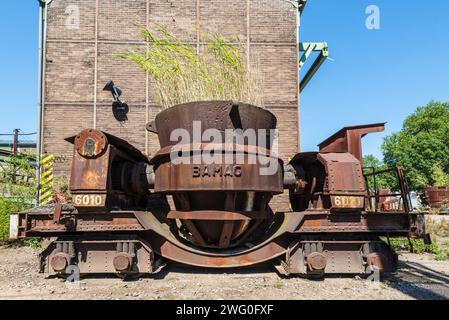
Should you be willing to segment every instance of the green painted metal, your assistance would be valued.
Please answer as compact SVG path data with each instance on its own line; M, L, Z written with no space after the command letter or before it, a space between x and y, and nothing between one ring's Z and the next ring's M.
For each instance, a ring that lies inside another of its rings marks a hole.
M284 0L284 1L289 3L293 5L298 11L299 14L303 14L302 13L306 5L308 0Z
M313 52L317 52L320 53L302 79L300 83L300 93L304 89L319 69L329 56L328 44L326 42L318 43L314 43L304 42L299 44L299 50L302 54L299 61L299 71L301 71L305 64L308 59Z

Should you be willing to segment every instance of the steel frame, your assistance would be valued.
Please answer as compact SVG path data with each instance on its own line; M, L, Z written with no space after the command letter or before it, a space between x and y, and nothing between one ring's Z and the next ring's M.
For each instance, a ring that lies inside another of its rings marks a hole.
M317 52L318 54L317 58L314 61L311 67L307 71L305 75L300 82L300 92L302 92L329 56L329 51L327 42L317 43L301 42L299 45L299 49L300 53L302 52L299 63L299 71L301 71L305 64L308 59L313 52Z

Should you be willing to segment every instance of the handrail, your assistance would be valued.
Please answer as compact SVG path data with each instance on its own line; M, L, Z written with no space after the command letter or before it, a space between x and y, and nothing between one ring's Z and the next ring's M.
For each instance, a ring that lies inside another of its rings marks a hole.
M374 212L378 212L379 198L395 197L399 197L398 201L400 204L402 199L403 209L404 213L410 213L412 206L404 171L401 167L390 168L378 170L374 168L371 167L363 169L372 169L372 172L366 173L363 174L367 185L367 192L366 199L375 199L374 208ZM399 193L394 193L380 194L377 185L376 177L382 174L388 173L392 172L396 173L396 177L399 185L400 191ZM372 195L368 183L368 177L373 177L374 183L374 195Z

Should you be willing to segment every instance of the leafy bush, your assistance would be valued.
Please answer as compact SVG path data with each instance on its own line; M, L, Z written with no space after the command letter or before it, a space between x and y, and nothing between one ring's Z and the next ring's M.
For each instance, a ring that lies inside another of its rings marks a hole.
M429 253L434 255L435 259L440 260L449 260L449 243L442 244L434 239L430 245L426 245L422 239L416 239L412 238L411 241L414 253L420 254L425 253ZM391 238L390 242L392 249L396 251L411 251L409 242L407 238Z
M165 108L182 103L206 100L233 100L262 106L262 100L258 69L253 66L250 72L246 59L243 59L239 45L234 45L224 40L220 35L212 36L202 34L201 40L208 43L199 50L196 46L185 44L159 24L154 30L143 28L139 29L141 35L149 45L147 50L142 52L131 50L127 53L117 55L117 57L127 59L137 64L143 70L149 74L155 84L155 89L152 93L156 102ZM237 37L237 43L241 43Z
M13 198L9 197L0 196L0 240L7 240L9 233L9 226L10 214L22 211L30 208L33 205L29 202L23 201L24 199Z
M25 245L30 247L34 249L37 249L41 247L42 243L42 239L40 238L27 238L29 239L25 239L21 242Z
M11 213L22 211L33 206L34 198L35 200L36 191L34 179L35 175L35 170L32 164L32 156L25 154L20 154L15 157L5 160L0 171L0 240L6 240L9 234L9 217Z
M443 260L449 260L449 250L447 249L445 250L441 250L437 255L436 253L435 259L438 260L442 261Z
M432 174L432 178L434 182L434 184L433 185L437 187L449 187L449 174L445 172L444 171L441 165L442 164L438 164L434 166Z
M411 238L411 243L413 248L413 252L418 254L425 253L437 254L440 253L440 249L436 243L433 243L429 245L424 244L424 241L421 239L417 239ZM390 241L391 247L396 251L401 251L405 250L407 251L411 251L411 250L409 242L407 238L391 238Z
M426 231L430 233L433 241L438 248L437 252L436 252L435 256L437 260L449 260L449 241L447 240L449 236L449 221L443 219L438 221L430 218L426 218Z

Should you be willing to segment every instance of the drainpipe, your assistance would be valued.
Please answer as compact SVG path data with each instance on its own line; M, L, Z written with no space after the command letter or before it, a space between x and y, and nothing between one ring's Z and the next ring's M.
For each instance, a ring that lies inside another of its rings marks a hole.
M299 65L299 50L300 36L299 36L301 21L301 15L303 10L307 3L307 0L283 0L289 3L295 8L296 12L296 29L295 27L296 37L297 60L296 62L298 67L298 71L297 92L298 101L297 112L297 122L298 130L297 134L298 144L298 152L300 152L301 137L300 122L301 119L300 114L300 88Z
M40 165L41 155L43 147L43 130L44 116L45 94L45 87L44 83L45 79L45 67L46 45L47 23L47 19L48 7L53 0L38 0L40 8L39 9L39 49L38 56L39 54L38 71L38 133L37 137L36 160L37 164L36 177L37 188L38 192L37 199L39 198L40 188Z
M296 11L297 15L296 22L296 38L297 36L296 43L297 49L296 53L298 70L297 80L298 78L297 89L298 105L297 118L298 134L297 132L298 138L297 136L298 142L298 152L301 152L301 137L300 122L301 118L300 89L300 85L299 64L299 50L300 36L301 14L302 10L301 9L301 5L306 5L305 4L301 4L301 0L298 0L297 5Z

